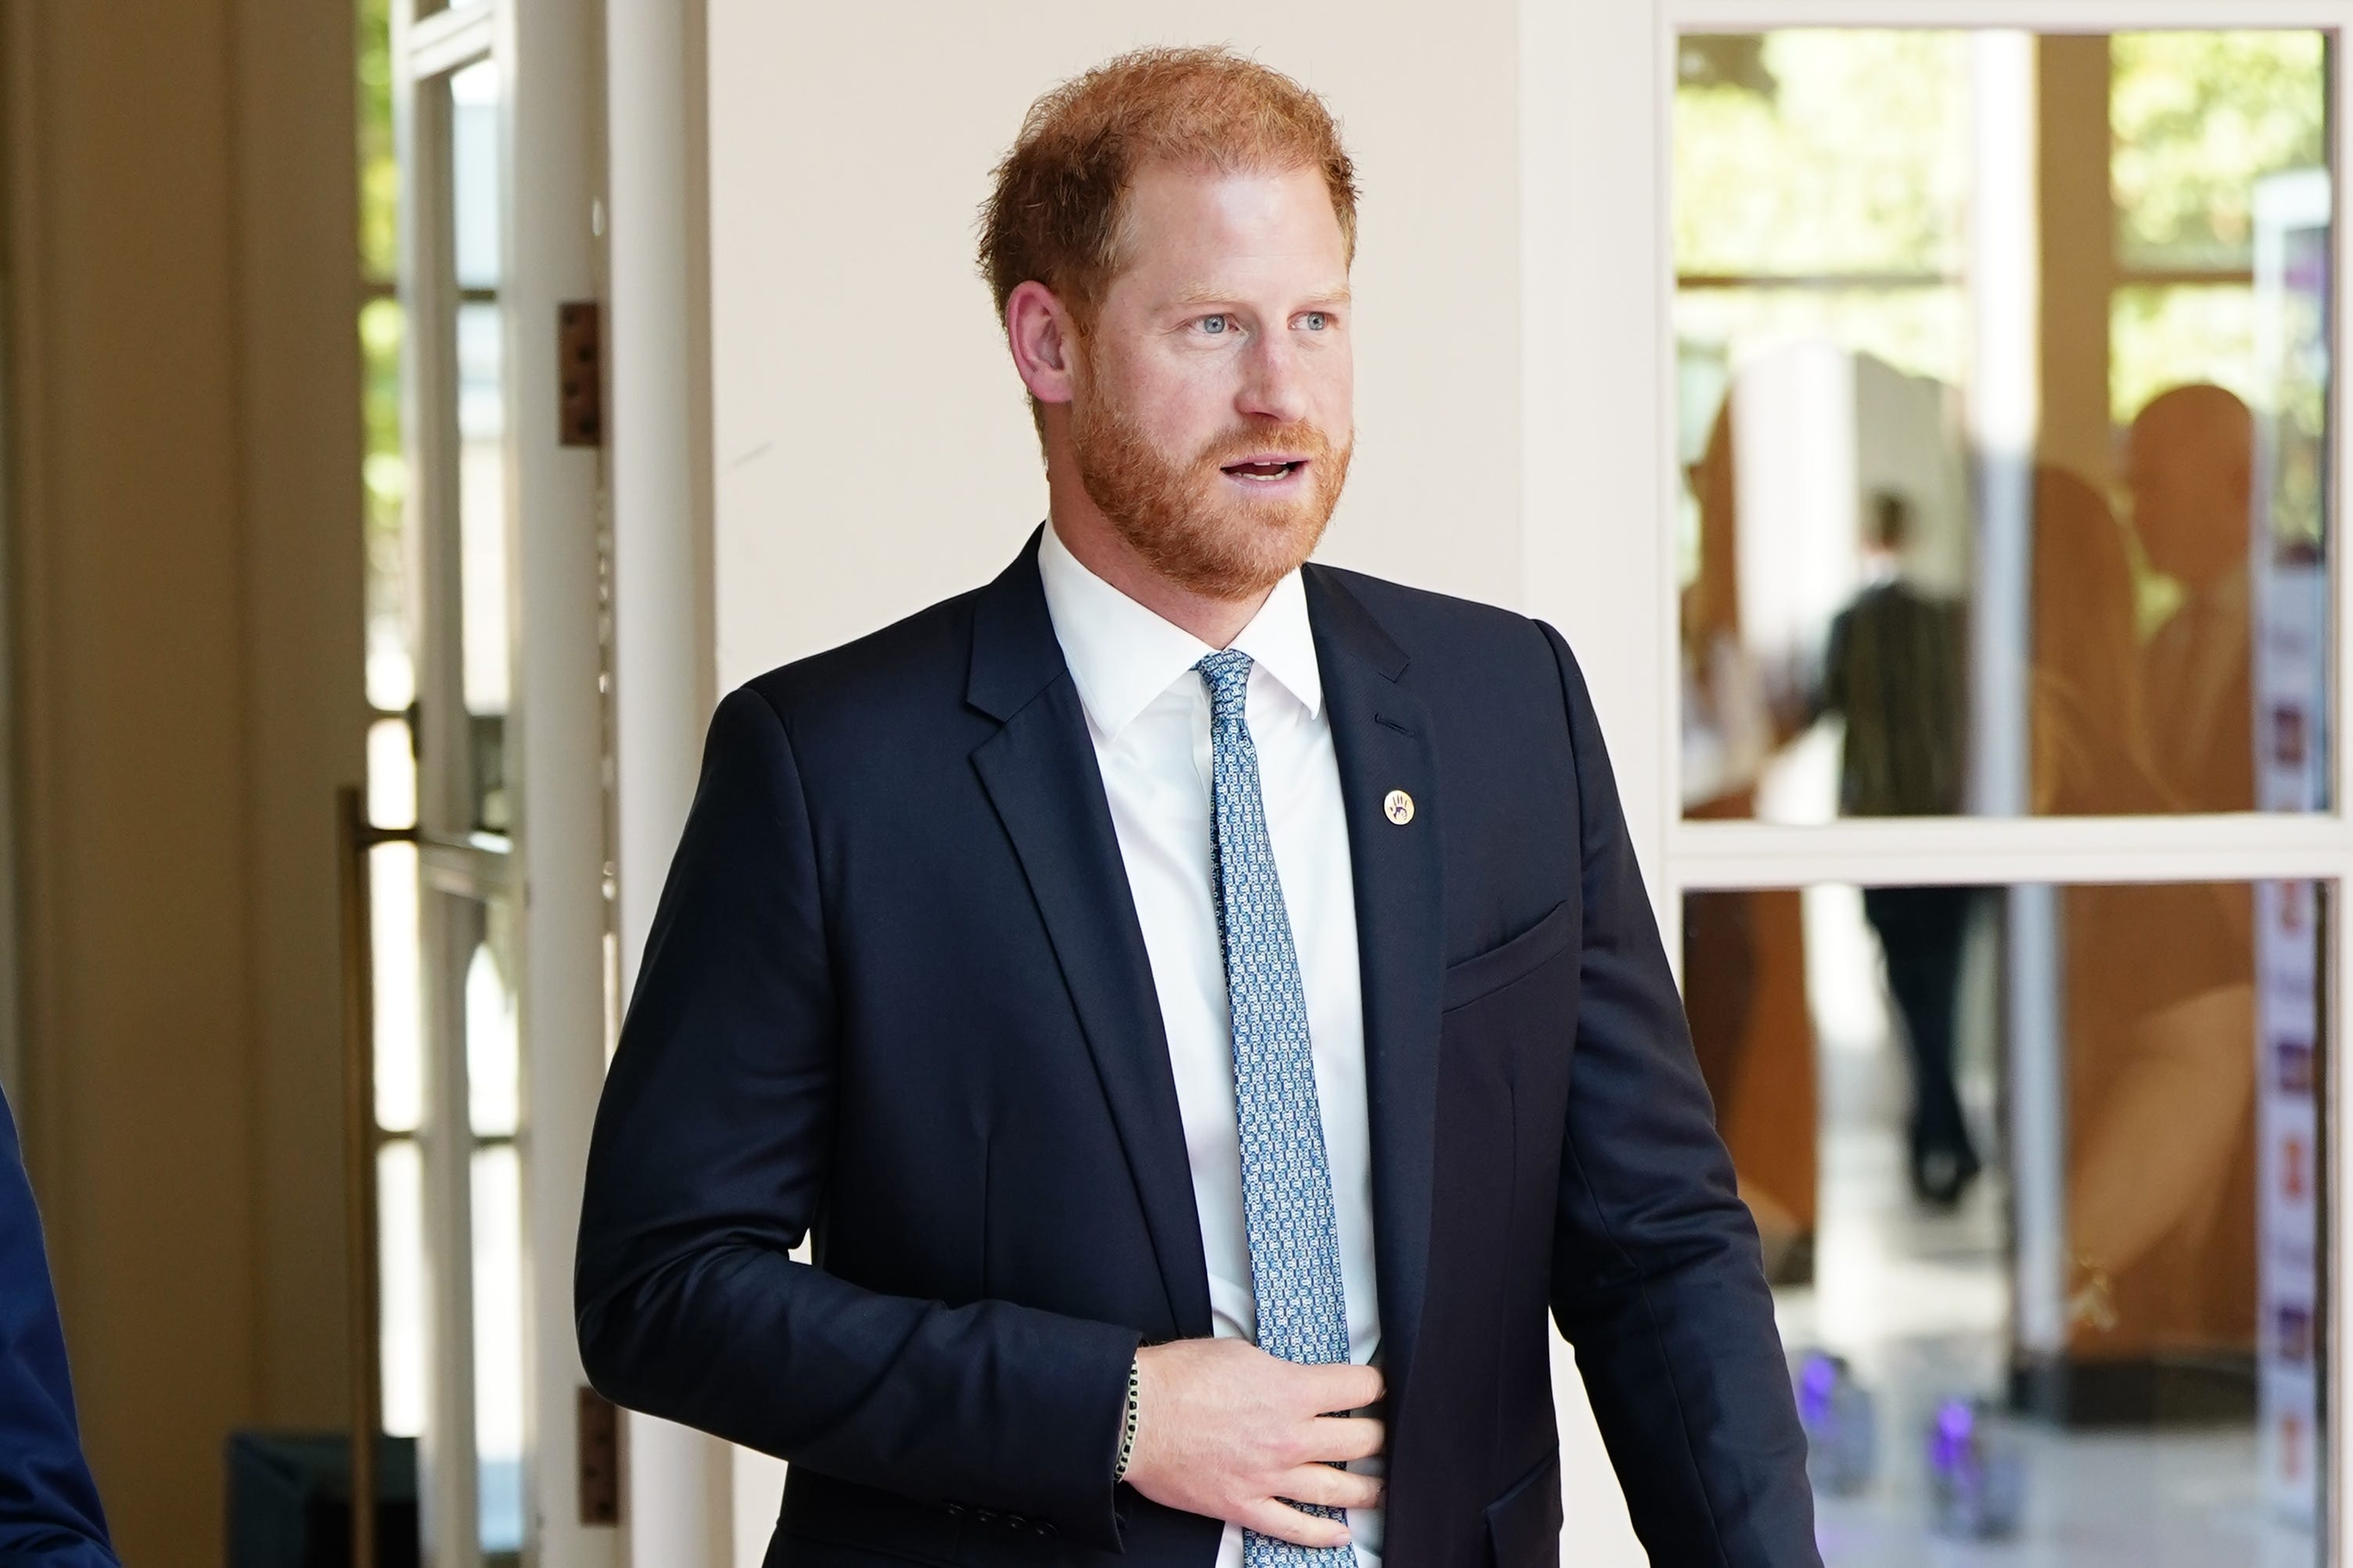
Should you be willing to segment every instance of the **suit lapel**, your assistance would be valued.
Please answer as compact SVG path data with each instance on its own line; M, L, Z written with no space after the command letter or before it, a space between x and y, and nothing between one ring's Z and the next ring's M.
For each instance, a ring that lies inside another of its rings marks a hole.
M1304 570L1308 606L1333 733L1352 860L1363 994L1373 1171L1376 1250L1386 1380L1393 1421L1410 1375L1426 1287L1432 1201L1436 1089L1444 929L1440 836L1444 820L1428 712L1401 681L1408 658L1332 573L1312 565ZM1404 825L1391 821L1384 803L1398 789L1410 796L1414 812Z
M1036 563L1037 535L1027 551L976 598L967 700L1004 726L972 753L975 768L1017 852L1050 937L1118 1131L1146 1222L1168 1300L1168 1335L1201 1338L1212 1332L1208 1289L1187 1149L1157 993L1082 706L1052 629Z

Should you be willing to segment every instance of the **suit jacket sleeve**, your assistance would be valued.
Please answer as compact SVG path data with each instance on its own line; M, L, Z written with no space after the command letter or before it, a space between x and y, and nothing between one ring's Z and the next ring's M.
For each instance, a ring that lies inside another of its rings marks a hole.
M5 1100L0 1099L0 1562L55 1564L59 1568L116 1568L100 1500L81 1451L62 1333L34 1197L22 1163L15 1125Z
M1571 1343L1638 1532L1653 1562L1746 1568L1818 1563L1804 1447L1752 1219L1737 1194L1626 828L1593 707L1573 658L1557 633L1546 626L1563 686L1578 776L1584 919L1580 1004L1563 1155L1551 1292L1556 1320Z
M831 1145L839 1020L815 840L790 737L769 700L748 687L726 697L712 721L699 788L658 910L593 1132L578 1250L575 1302L583 1363L593 1384L616 1403L681 1422L840 1479L931 1502L957 1501L1048 1521L1082 1543L1115 1546L1112 1474L1136 1331L996 1300L951 1305L879 1294L788 1257L822 1214Z

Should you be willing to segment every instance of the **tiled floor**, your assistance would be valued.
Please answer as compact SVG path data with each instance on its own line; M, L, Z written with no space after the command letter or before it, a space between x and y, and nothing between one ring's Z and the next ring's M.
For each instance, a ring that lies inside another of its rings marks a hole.
M2028 1474L2023 1529L2010 1540L1983 1542L1940 1540L1929 1531L1924 1437L1935 1405L1949 1394L1993 1395L2001 1384L2006 1304L2001 1228L2004 1202L1998 1173L1979 1183L1957 1214L1929 1216L1910 1201L1903 1177L1899 1125L1905 1090L1901 1060L1883 1044L1823 1050L1823 1138L1816 1286L1779 1293L1783 1339L1792 1347L1821 1346L1845 1355L1878 1400L1879 1477L1862 1496L1820 1499L1820 1541L1829 1568L1892 1568L1926 1563L2013 1568L2113 1564L2119 1568L2313 1568L2319 1557L2311 1533L2270 1521L2257 1499L2255 1442L2252 1426L2144 1434L2075 1434L2032 1423L2014 1427ZM1981 1111L1991 1100L1987 1083L1970 1085Z

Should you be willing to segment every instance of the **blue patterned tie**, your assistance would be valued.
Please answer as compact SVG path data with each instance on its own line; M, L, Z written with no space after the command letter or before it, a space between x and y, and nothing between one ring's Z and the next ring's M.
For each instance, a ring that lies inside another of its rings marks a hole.
M1303 981L1267 826L1255 748L1245 719L1251 659L1229 648L1205 656L1196 664L1210 697L1216 907L1229 999L1243 1197L1260 1349L1293 1363L1336 1363L1348 1360L1349 1340L1335 1221ZM1310 1549L1250 1531L1245 1533L1245 1568L1327 1568L1356 1562L1352 1548ZM1340 1518L1340 1510L1308 1506L1319 1517Z

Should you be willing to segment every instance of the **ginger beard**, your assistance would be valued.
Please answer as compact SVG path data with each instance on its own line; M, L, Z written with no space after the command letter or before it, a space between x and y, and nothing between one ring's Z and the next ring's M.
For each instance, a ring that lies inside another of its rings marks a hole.
M1071 430L1075 465L1084 490L1127 544L1158 574L1183 588L1213 599L1240 600L1266 591L1311 555L1337 504L1352 454L1354 437L1335 448L1321 428L1302 420L1222 435L1188 458L1166 455L1098 385L1085 389L1073 403ZM1276 450L1306 459L1306 487L1286 486L1287 492L1254 498L1244 488L1256 481L1227 475L1226 466Z

